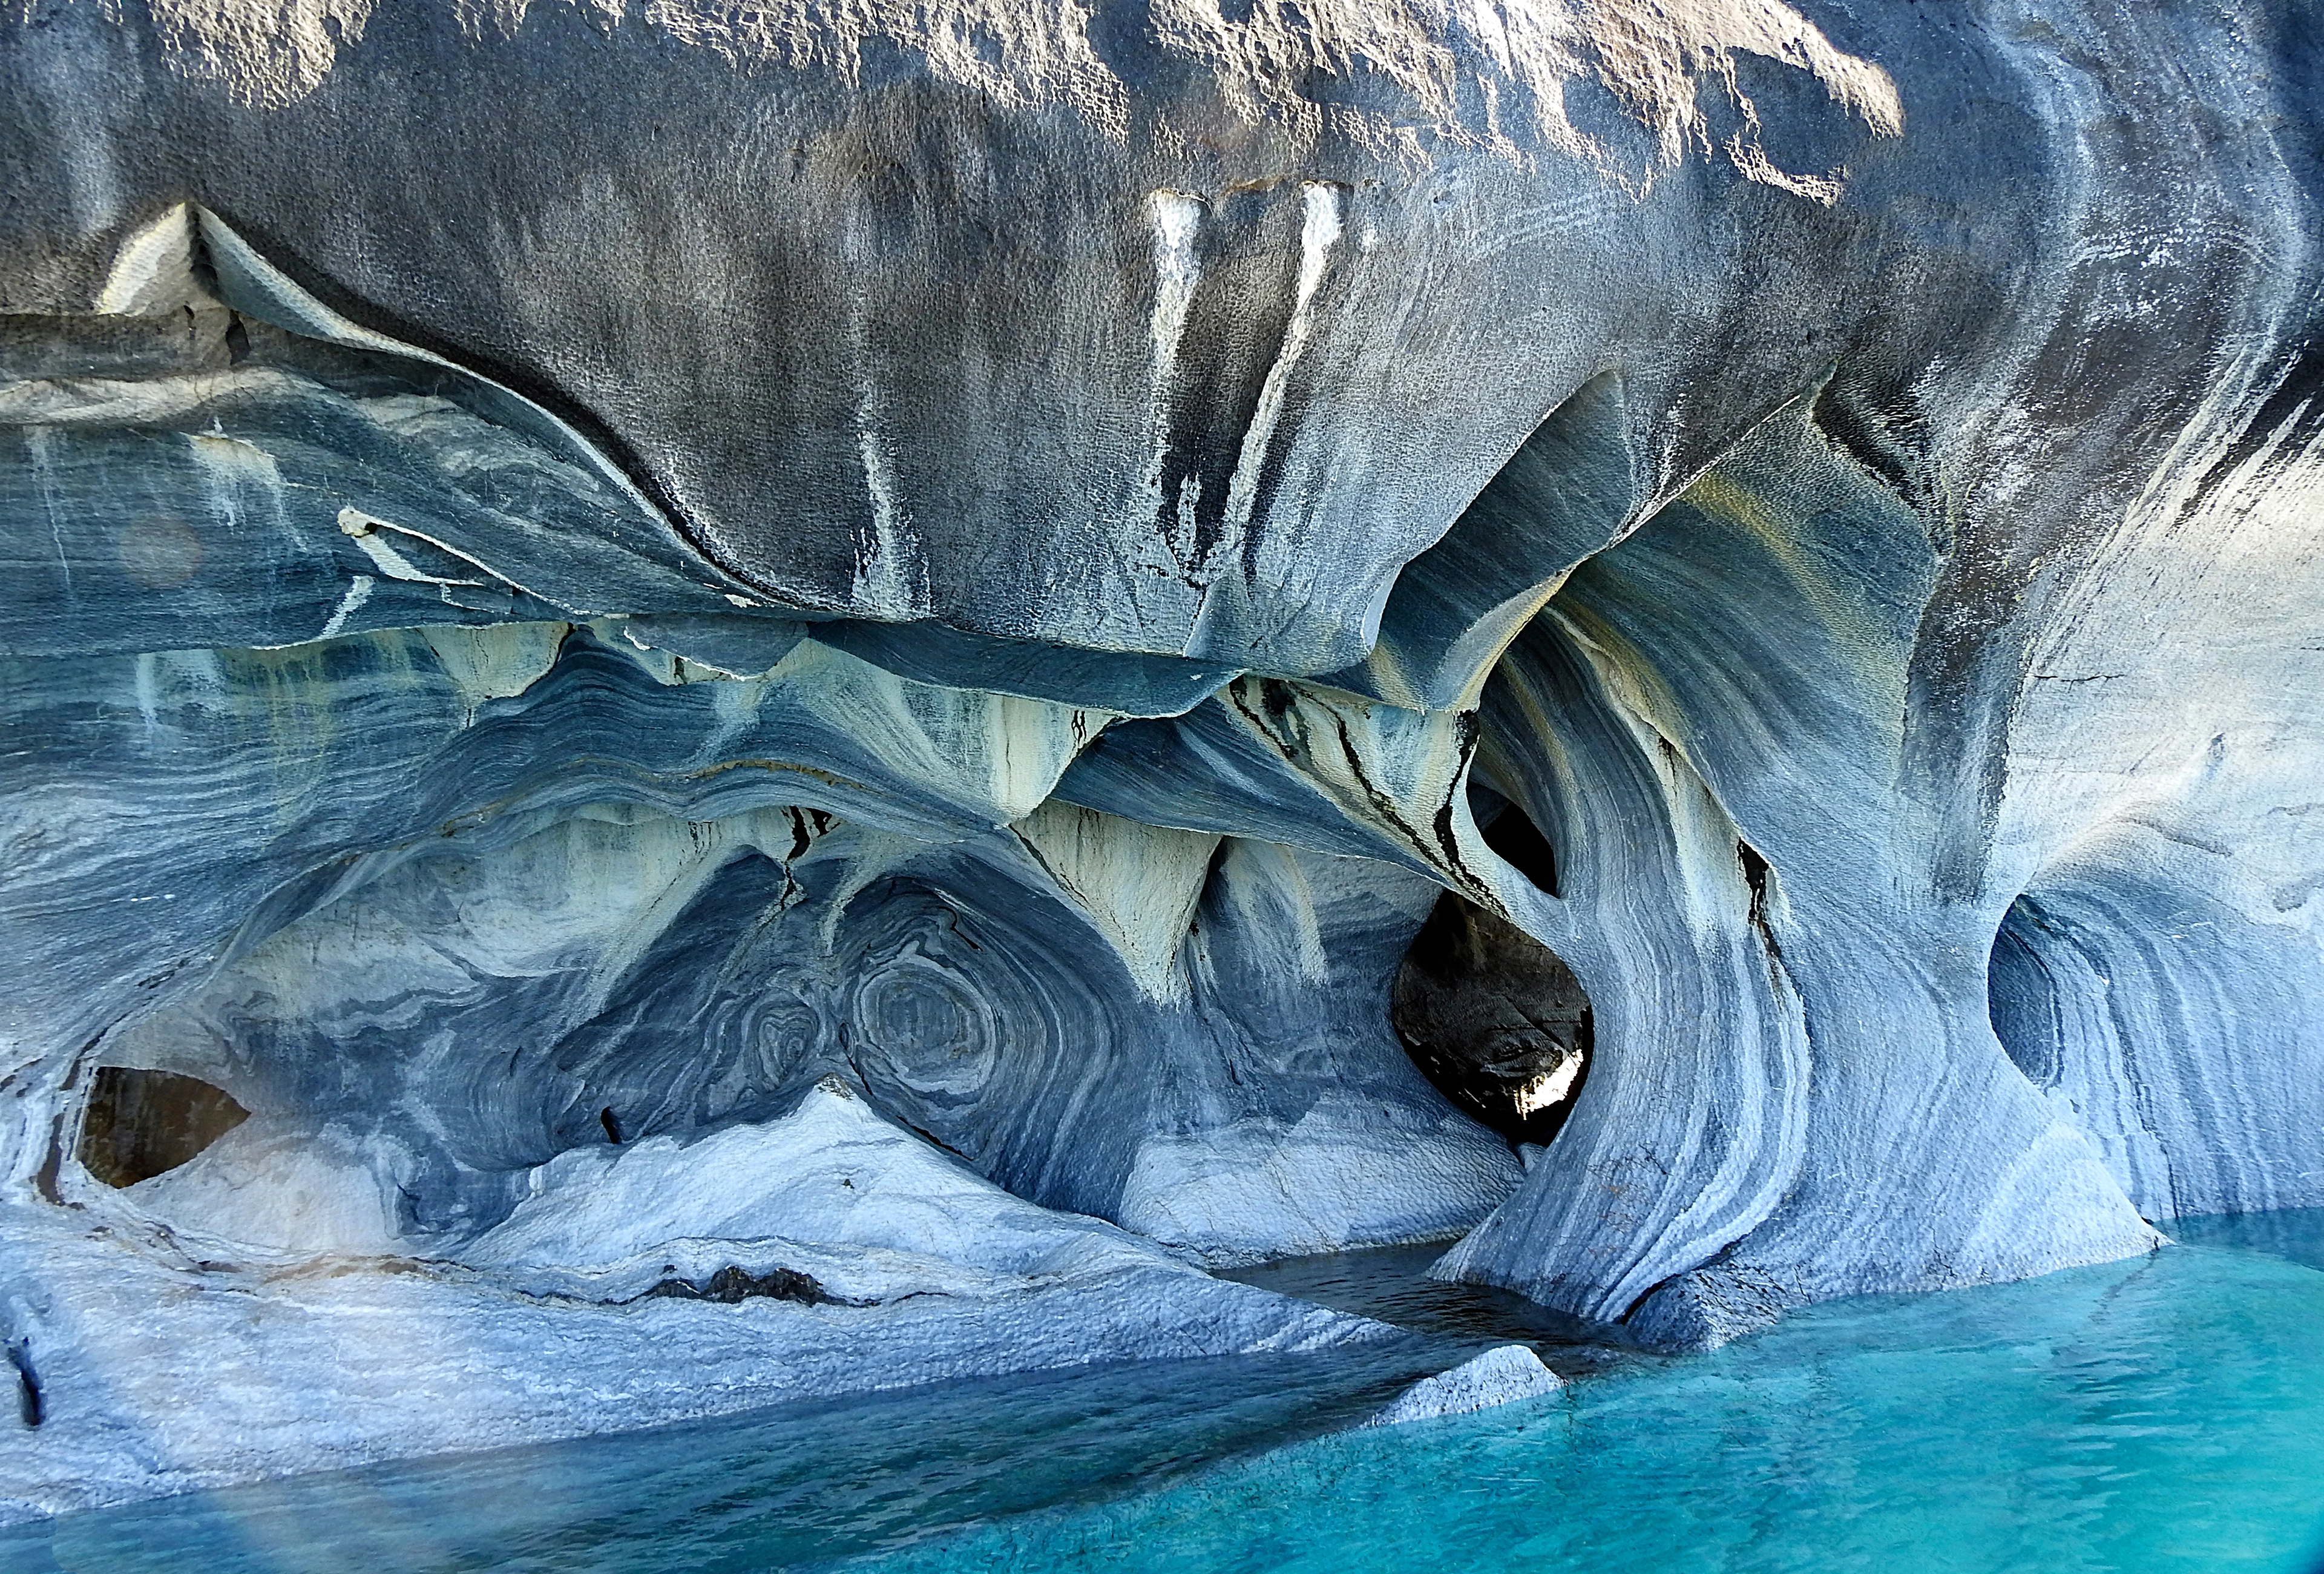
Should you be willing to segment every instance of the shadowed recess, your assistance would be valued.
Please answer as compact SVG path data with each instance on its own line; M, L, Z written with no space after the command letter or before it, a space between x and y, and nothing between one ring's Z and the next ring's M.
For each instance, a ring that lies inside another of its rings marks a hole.
M127 1187L183 1165L249 1117L249 1111L225 1091L198 1079L165 1071L112 1066L97 1069L83 1125L78 1158L92 1175L114 1188Z
M1586 1072L1593 1035L1590 1001L1580 981L1558 955L1513 923L1449 892L1442 896L1413 942L1396 979L1391 1009L1396 1031L1416 1064L1455 1106L1517 1143L1547 1143L1563 1125Z

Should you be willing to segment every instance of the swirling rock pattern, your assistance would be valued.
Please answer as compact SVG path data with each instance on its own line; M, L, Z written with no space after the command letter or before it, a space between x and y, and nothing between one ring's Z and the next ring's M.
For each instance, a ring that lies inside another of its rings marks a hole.
M1816 1297L1978 1283L2154 1249L2176 1214L2324 1204L2318 464L2317 23L2298 6L1563 0L1493 10L1388 5L778 5L39 1L0 20L0 636L7 993L0 998L0 1331L28 1397L0 1446L0 1513L966 1371L1372 1336L1198 1272L1301 1251L1457 1237L1440 1267L1677 1347L1718 1342ZM429 1372L494 1371L466 1408L328 1338L333 1324L420 1329ZM197 1129L208 1145L158 1174L105 1157ZM128 1077L185 1097L122 1147ZM618 1260L541 1219L622 1220ZM227 1410L195 1402L208 1368L235 1375Z

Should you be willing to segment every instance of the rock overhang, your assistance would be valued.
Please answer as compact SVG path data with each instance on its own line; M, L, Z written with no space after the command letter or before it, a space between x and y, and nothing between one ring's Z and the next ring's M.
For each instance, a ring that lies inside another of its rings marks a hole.
M234 1254L448 1264L522 1210L527 1175L739 1140L837 1075L912 1144L1081 1237L1091 1215L1210 1263L1469 1232L1442 1267L1672 1344L1716 1342L1818 1296L1978 1282L2150 1249L2170 1213L2314 1202L2310 842L2310 447L2305 144L2264 134L2303 43L2278 14L2138 20L2048 6L2049 28L1742 3L1542 9L1504 35L1403 11L864 9L840 29L809 14L520 6L485 20L351 6L30 17L1 67L23 91L1 133L37 175L5 220L8 371L14 846L6 1169L26 1244L4 1333L32 1371L98 1371L105 1318L74 1313L94 1224L154 1282L189 1287ZM1533 1033L1585 1022L1591 1057L1552 1144L1518 1158L1421 1078L1391 1028L1391 986L1434 909L1507 930L1555 1003L1496 989ZM254 1114L182 1170L116 1194L74 1157L101 1075L203 1077ZM672 1317L847 1316L713 1235L671 1255ZM1160 1322L1113 1307L1042 1358L1193 1348L1204 1282L1177 1272ZM163 1394L49 1383L43 1443L149 1421ZM934 1315L897 1354L915 1372L997 1359L986 1329ZM528 1318L459 1302L522 1390ZM651 1387L633 1319L568 1337ZM217 1456L226 1474L337 1457L286 1411L274 1466ZM1235 1340L1295 1338L1280 1306L1233 1322Z

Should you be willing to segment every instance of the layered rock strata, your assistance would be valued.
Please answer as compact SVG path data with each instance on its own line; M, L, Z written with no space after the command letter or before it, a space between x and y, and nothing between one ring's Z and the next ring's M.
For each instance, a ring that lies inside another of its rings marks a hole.
M2148 1251L2174 1215L2324 1204L2319 593L2315 80L2324 34L2300 7L1569 0L1524 7L874 5L34 4L0 20L0 505L7 991L0 1007L0 1329L23 1397L0 1455L6 1512L972 1372L1377 1336L1198 1270L1299 1253L1458 1236L1440 1268L1674 1347L1717 1343L1817 1297L1967 1285Z

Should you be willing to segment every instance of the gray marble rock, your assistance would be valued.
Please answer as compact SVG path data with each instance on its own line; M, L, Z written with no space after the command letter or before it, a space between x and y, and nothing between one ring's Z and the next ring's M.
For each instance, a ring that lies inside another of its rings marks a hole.
M1453 1368L1412 1384L1364 1425L1388 1426L1473 1412L1540 1396L1563 1386L1560 1379L1543 1364L1535 1351L1523 1345L1506 1345L1490 1349Z
M1179 0L736 8L689 0L34 4L0 15L0 938L14 966L0 1004L0 1333L29 1397L0 1448L0 1495L21 1512L438 1448L604 1430L814 1391L1354 1334L1198 1272L1297 1253L1443 1239L1443 1275L1505 1287L1670 1348L1717 1344L1821 1297L1985 1283L2155 1249L2174 1215L2324 1204L2324 750L2316 79L2324 29L2288 0L2135 9L2063 0L1905 7L1810 0L1552 0L1505 11ZM430 1372L490 1371L467 1429L385 1403L407 1326L426 1326ZM835 1211L809 1194L877 1148L878 1194ZM1010 1253L925 1250L972 1213ZM863 1131L806 1133L836 1086ZM543 1362L584 1350L586 1403ZM199 1403L223 1363L242 1411Z

